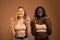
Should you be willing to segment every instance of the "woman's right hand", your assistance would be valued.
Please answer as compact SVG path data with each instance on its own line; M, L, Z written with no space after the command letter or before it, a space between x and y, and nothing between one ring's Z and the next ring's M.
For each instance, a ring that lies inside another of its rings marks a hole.
M11 24L14 24L15 23L15 19L13 18L11 18Z

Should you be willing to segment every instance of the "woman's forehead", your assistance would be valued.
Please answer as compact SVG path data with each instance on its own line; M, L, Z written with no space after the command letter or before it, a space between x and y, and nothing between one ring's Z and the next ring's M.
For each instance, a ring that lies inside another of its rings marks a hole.
M37 9L40 10L44 10L41 8Z
M23 8L19 8L18 10L25 10Z

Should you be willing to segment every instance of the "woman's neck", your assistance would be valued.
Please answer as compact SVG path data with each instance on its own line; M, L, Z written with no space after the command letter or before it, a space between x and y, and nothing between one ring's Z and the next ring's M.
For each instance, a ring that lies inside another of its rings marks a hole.
M37 19L40 20L44 17L40 17L40 18Z
M25 18L21 17L20 16L19 20L23 20Z
M21 17L17 20L21 23L24 22L24 18L22 17Z

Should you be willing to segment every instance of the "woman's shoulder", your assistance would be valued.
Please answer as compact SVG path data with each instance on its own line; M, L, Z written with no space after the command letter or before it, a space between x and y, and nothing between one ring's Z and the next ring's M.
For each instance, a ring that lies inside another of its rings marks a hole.
M49 20L51 19L48 17L48 14L45 18L44 16L43 19L48 21Z

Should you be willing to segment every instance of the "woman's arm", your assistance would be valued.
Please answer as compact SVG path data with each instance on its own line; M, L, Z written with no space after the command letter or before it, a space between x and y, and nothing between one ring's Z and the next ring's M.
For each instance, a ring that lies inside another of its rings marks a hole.
M51 21L48 17L46 20L47 31L48 35L51 35L52 31L51 25Z
M30 26L31 27L30 23L30 19L29 15L26 19L25 23L27 28L26 33L27 31L27 35L30 35L31 34L31 30Z
M15 34L14 27L15 21L12 17L11 19L11 31L14 38Z
M15 36L14 25L11 25L11 28L13 36Z
M34 37L36 34L36 32L35 23L33 19L31 22L31 32Z
M26 25L27 29L26 32L27 30L27 35L30 35L31 34L31 30L30 26L31 28L30 23L29 23L27 24Z

